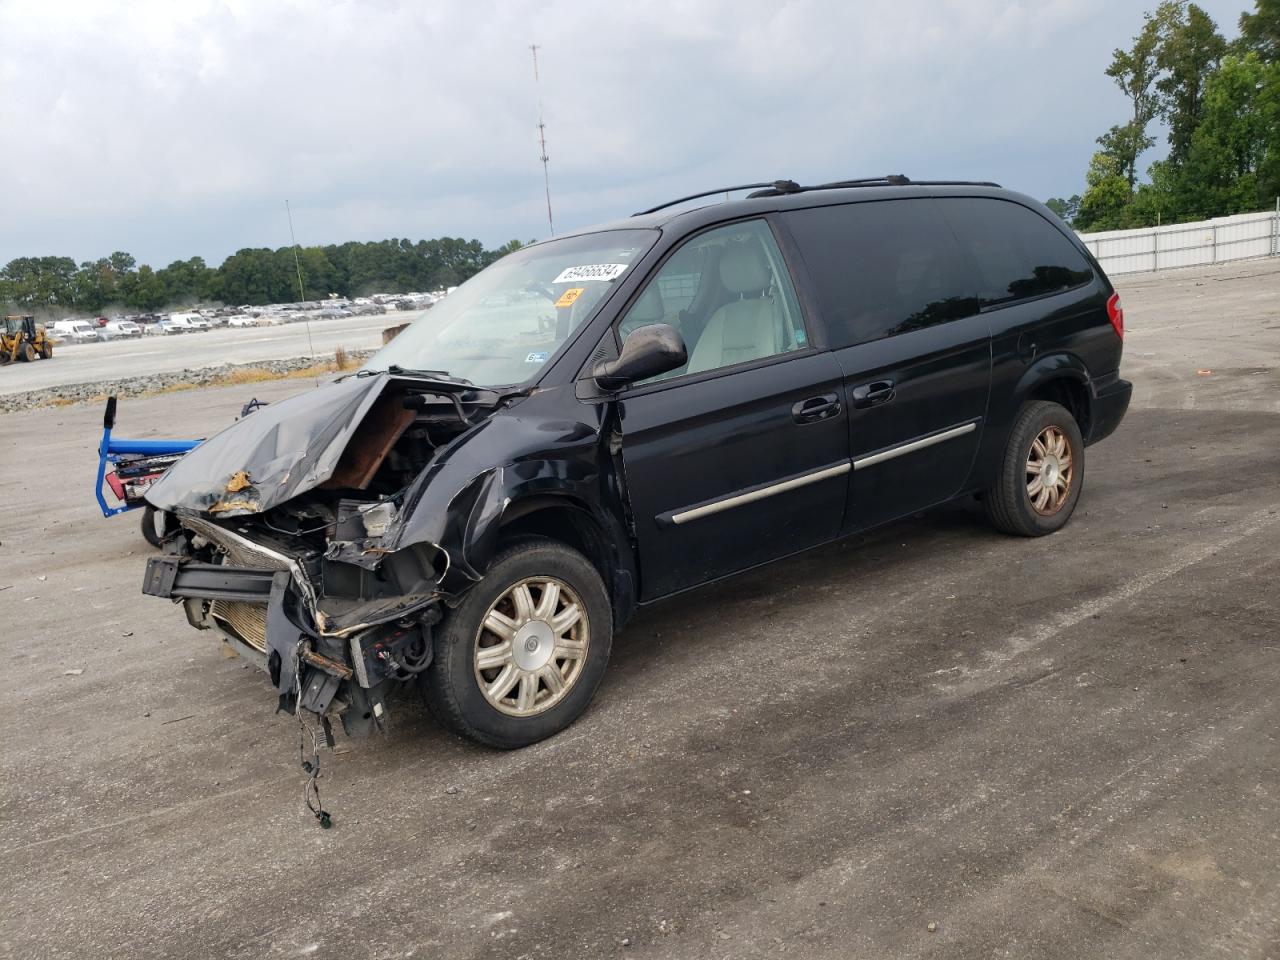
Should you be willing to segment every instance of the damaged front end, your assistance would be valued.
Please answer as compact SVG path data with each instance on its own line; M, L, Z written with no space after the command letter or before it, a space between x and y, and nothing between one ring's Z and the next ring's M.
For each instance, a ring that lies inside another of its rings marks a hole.
M330 720L339 718L349 736L361 736L385 724L387 692L426 670L432 659L432 629L445 610L478 576L467 561L467 550L492 503L492 471L460 480L449 477L448 452L524 393L487 391L459 381L381 373L356 375L268 407L203 443L149 490L148 501L178 517L179 525L165 541L165 554L149 559L142 592L180 602L191 625L216 632L231 648L265 669L277 691L281 710L312 715L331 742Z

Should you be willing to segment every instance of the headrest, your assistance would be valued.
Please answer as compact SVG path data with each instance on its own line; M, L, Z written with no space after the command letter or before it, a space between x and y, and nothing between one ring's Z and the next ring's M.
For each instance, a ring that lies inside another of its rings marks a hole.
M632 307L628 315L628 320L646 324L659 323L665 320L665 308L657 282L650 282L641 296Z
M739 243L725 250L721 257L719 267L721 279L726 289L735 294L759 293L771 284L770 272L758 248L754 245Z

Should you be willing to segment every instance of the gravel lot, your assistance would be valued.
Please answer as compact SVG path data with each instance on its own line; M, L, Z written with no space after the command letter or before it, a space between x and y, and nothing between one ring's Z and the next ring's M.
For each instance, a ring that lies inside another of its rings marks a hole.
M386 314L310 321L310 340L305 322L269 326L242 328L224 327L209 331L176 335L151 335L132 340L117 340L104 343L59 344L51 361L11 364L0 371L0 396L62 385L128 377L146 377L161 373L225 364L281 359L312 355L330 359L338 346L353 351L381 346L381 330L419 318L424 311L392 311Z
M1280 958L1280 483L1280 260L1125 281L1126 374L1136 382L1134 407L1117 434L1089 451L1088 481L1073 523L1056 536L1027 542L993 534L969 505L948 508L673 601L641 616L621 637L595 707L562 736L517 753L494 753L446 736L412 700L398 705L391 734L326 755L322 792L337 825L322 832L303 811L295 720L274 713L266 680L184 625L180 611L138 592L146 552L133 515L104 521L89 498L100 410L81 406L4 418L0 478L0 644L9 667L0 678L5 723L0 838L8 879L0 893L0 955L19 957L639 957ZM122 402L121 435L201 434L229 421L246 397L240 387ZM253 386L263 399L298 391L298 383Z

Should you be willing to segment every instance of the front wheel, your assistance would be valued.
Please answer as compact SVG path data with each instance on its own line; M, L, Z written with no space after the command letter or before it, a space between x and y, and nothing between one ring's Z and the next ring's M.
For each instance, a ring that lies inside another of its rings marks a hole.
M1060 404L1047 401L1032 401L1022 405L1011 430L997 481L986 493L984 501L988 517L997 528L1007 533L1025 536L1040 536L1060 530L1069 520L1079 498L1084 476L1084 444L1080 430L1072 414Z
M423 681L428 708L446 728L483 744L504 749L523 747L553 735L571 724L587 707L606 670L612 639L611 605L600 575L584 556L563 544L540 538L531 538L514 543L498 554L485 576L435 630L433 662Z
M147 504L143 509L143 514L141 520L141 530L145 540L154 548L159 549L163 547L165 538L172 528L176 528L176 523L172 514Z

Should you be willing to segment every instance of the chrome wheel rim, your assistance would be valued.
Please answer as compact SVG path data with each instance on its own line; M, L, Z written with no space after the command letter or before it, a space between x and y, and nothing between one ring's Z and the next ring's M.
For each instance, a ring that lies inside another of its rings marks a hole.
M474 674L487 703L505 715L527 718L547 711L563 700L580 678L585 665L590 638L588 619L581 598L563 581L553 577L533 577L512 585L492 604L483 619L475 639L473 659Z
M1066 502L1070 493L1074 475L1074 462L1070 443L1064 431L1057 426L1051 425L1044 428L1032 443L1026 463L1026 491L1032 507L1039 515L1050 516L1058 512Z

